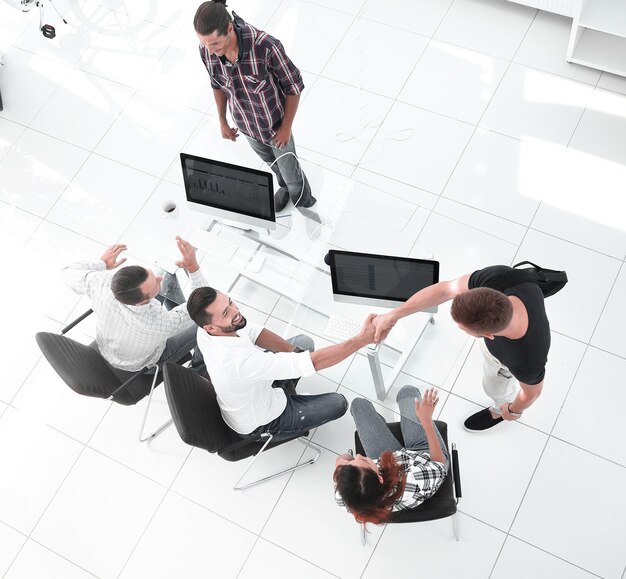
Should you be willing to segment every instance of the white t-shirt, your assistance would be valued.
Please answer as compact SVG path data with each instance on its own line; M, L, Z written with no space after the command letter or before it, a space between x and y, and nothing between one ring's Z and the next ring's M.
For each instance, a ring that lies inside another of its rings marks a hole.
M223 418L230 428L241 434L249 434L257 428L267 424L282 414L286 406L286 394L282 388L272 388L273 381L312 375L315 371L309 352L267 352L255 345L256 340L263 329L262 325L249 322L246 327L238 331L237 337L211 336L203 328L198 329L197 342L204 358L208 373L215 390Z

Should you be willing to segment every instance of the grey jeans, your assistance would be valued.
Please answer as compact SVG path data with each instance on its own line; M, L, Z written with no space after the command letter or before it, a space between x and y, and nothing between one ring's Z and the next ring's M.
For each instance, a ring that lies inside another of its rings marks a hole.
M193 349L193 352L190 369L195 372L208 379L208 375L201 351L197 344L197 326L194 324L186 329L181 331L167 339L165 348L158 362L159 365L168 361L177 362Z
M290 152L296 155L295 144L292 134L289 141L282 150L271 145L262 143L250 137L246 137L251 146L261 159L271 166L271 169L276 175L279 185L287 190L294 205L306 207L310 205L312 198L310 185L298 161L293 155L284 154Z
M355 398L351 405L351 412L362 444L367 456L373 459L379 458L386 449L394 452L403 448L388 427L384 418L378 414L370 401L362 398ZM401 416L401 428L405 449L429 452L429 447L425 431L416 414L415 405L415 399L421 400L421 393L415 386L407 385L402 387L396 398ZM448 452L441 436L435 426L447 464L449 460Z

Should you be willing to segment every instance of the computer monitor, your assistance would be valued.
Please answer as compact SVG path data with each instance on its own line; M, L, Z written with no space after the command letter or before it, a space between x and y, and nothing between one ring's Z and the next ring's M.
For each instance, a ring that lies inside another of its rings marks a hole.
M190 209L208 214L228 224L244 228L275 229L276 223L272 173L181 153L181 161L187 202Z
M398 257L334 250L330 250L327 261L330 266L334 301L374 306L395 307L409 299L414 293L439 281L439 262L435 261L404 257ZM424 311L437 312L437 306Z

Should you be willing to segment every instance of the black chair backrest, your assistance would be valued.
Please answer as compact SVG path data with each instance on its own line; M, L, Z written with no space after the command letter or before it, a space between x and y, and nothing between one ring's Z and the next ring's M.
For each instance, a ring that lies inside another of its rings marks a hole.
M214 388L210 381L187 369L171 362L167 362L164 366L164 385L169 408L175 425L182 440L189 445L201 448L214 453L240 439L226 424L221 415Z
M450 470L441 486L432 497L417 507L412 509L403 510L392 513L389 522L396 523L406 523L435 520L453 515L457 509L457 505L454 494L453 478L452 471ZM400 422L387 423L387 425L400 444L404 445ZM441 435L448 450L447 423L435 420L434 422ZM365 455L365 453L357 433L355 431L355 448L357 453Z
M73 340L63 335L45 332L36 333L36 340L43 354L53 368L65 383L76 392L82 395L106 399L128 379L136 373L121 371L113 368L96 349ZM124 405L130 405L134 404L146 396L149 392L153 376L149 374L142 376L126 389L116 394L113 400Z

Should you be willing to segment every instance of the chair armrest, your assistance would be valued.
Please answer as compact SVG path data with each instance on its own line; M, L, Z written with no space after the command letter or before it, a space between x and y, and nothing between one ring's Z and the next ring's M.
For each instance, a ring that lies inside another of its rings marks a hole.
M226 452L232 451L237 449L254 443L265 442L268 437L272 437L272 435L265 433L261 433L258 437L254 438L240 440L225 447L219 449L219 454Z
M453 476L455 495L457 499L462 498L462 492L461 485L459 464L458 451L454 442L452 445L452 456L453 472Z
M77 318L71 322L61 330L61 334L63 335L73 328L81 322L91 314L93 313L93 309L89 309Z
M151 369L148 365L134 374L113 392L109 397L110 400L121 391L133 383Z

